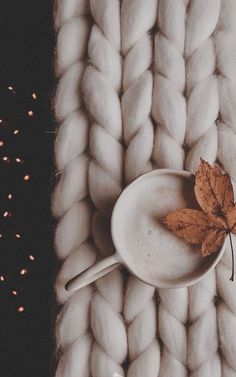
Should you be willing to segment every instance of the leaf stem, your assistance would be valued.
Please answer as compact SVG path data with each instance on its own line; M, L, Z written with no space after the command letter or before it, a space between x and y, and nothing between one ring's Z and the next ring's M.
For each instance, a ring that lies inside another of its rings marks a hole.
M234 279L234 252L232 240L231 233L229 232L230 243L231 249L232 265L232 274L230 278L230 282L231 280L233 283Z

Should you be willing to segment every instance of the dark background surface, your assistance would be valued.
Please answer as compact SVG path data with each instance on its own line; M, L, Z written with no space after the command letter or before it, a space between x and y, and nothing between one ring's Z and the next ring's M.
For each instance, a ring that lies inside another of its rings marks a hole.
M54 37L52 14L53 2L49 0L0 0L0 7L0 304L0 377L49 377L50 361L53 350L53 341L51 321L52 291L54 256L52 241L54 225L50 213L50 189L53 185L53 145L55 125L53 119L51 108L52 91L55 84L53 74L53 59Z

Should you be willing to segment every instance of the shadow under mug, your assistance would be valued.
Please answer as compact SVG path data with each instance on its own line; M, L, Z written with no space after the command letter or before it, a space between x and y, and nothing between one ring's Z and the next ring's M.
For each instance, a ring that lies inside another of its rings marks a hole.
M223 254L226 246L226 240L220 250L210 256L202 257L200 253L200 245L191 245L173 234L162 223L163 218L169 213L181 208L195 208L197 204L195 199L193 186L194 182L193 176L189 172L166 169L158 169L144 174L135 180L123 190L114 207L111 219L111 233L113 242L116 249L116 253L98 262L80 274L72 278L65 286L66 290L73 291L84 287L112 271L122 264L134 275L144 282L158 288L176 288L189 286L200 280L203 276L214 268Z

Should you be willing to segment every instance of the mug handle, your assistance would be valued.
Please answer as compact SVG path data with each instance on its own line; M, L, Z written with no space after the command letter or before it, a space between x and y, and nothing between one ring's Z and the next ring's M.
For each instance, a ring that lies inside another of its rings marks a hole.
M72 292L78 289L80 289L86 286L105 275L117 268L120 264L120 261L117 254L114 254L104 259L103 259L94 265L86 269L86 270L79 274L74 277L66 283L65 288L68 291Z

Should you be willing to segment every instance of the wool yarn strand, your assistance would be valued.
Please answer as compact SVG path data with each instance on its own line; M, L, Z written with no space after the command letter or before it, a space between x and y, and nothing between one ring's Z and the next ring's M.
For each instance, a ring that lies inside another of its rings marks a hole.
M90 357L92 342L92 337L89 331L89 315L92 291L90 286L80 291L70 295L64 288L65 283L76 274L94 263L96 256L96 247L89 239L91 231L91 207L87 198L88 194L88 170L89 160L86 151L88 143L89 125L88 119L83 107L80 89L81 81L84 70L84 61L87 54L87 43L90 29L88 19L88 12L87 1L64 0L56 2L55 22L57 30L57 59L56 72L59 79L55 99L55 115L60 126L57 135L55 145L55 153L56 165L59 172L59 181L54 192L52 204L54 214L59 220L55 236L55 244L58 257L62 262L62 266L57 277L55 286L58 302L65 305L58 316L56 324L56 336L57 346L60 351L60 357L56 371L56 377L90 377ZM80 356L81 362L77 363Z
M140 175L152 169L152 151L154 132L152 121L150 117L152 98L153 78L150 69L152 62L152 43L149 32L155 24L157 7L157 0L123 0L121 10L121 47L123 59L122 106L123 131L125 147L125 180L127 184ZM155 289L145 284L134 277L130 275L127 284L124 301L124 316L128 325L127 331L129 359L129 365L127 373L127 377L157 377L159 370L160 349L156 334L156 306L154 297Z
M220 13L220 0L200 1L193 1L189 4L186 31L185 57L186 61L186 83L187 113L186 142L188 151L186 159L186 168L194 173L200 162L201 157L211 163L215 162L217 154L217 135L216 122L219 111L219 99L216 72L216 54L214 44L214 33L216 29ZM189 288L189 312L188 345L187 359L190 372L190 376L199 377L221 376L221 364L218 347L217 320L215 302L217 292L215 270L205 276L200 282Z
M118 0L90 0L90 7L94 24L90 35L88 49L90 61L83 78L83 93L85 102L91 118L91 125L89 146L92 159L89 168L89 190L95 209L92 228L94 240L99 250L101 256L114 252L110 238L109 219L115 201L122 189L123 168L122 127L121 110L119 97L121 82L120 31L120 4ZM123 309L124 279L121 271L117 270L96 281L96 290L93 296L91 308L91 328L95 339L91 354L91 371L92 377L109 377L115 374L124 375L122 365L127 355L127 344L125 324L121 314Z
M236 181L236 147L236 110L235 106L236 96L235 63L236 39L236 0L221 0L221 11L220 20L215 38L215 42L217 54L217 62L218 82L220 98L220 113L218 127L218 137L219 141L218 148L218 158L223 167L230 175L234 182ZM218 329L222 359L222 377L236 377L236 362L235 358L236 350L236 340L235 336L236 326L236 289L235 282L229 281L232 265L230 244L228 241L226 251L216 269L217 273L217 282L219 297L217 308ZM236 249L235 237L232 235L234 250ZM236 280L236 274L233 279Z
M206 160L210 163L214 163L217 156L217 136L216 121L219 111L219 98L217 82L217 78L215 73L216 67L216 54L214 44L214 34L219 19L220 9L220 0L201 0L199 1L191 1L188 10L188 16L186 24L186 43L185 48L186 70L186 89L185 93L187 100L187 120L185 140L188 152L185 165L186 169L194 173L200 162L200 157Z
M186 129L186 102L184 97L185 79L185 64L184 57L185 35L185 23L187 8L187 1L181 1L159 0L157 20L157 26L158 30L155 36L154 57L154 84L152 108L152 113L156 126L153 155L157 167L162 168L166 168L183 169L184 163L184 153L183 146ZM158 321L158 331L163 345L161 355L160 372L158 377L188 377L187 362L187 335L186 326L188 311L188 292L187 288L173 290L165 289L158 289L159 300Z

